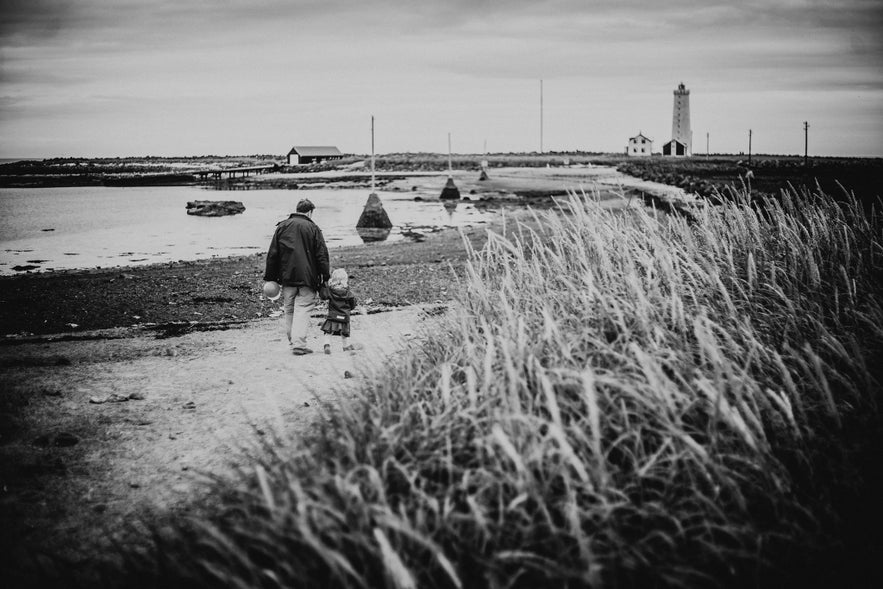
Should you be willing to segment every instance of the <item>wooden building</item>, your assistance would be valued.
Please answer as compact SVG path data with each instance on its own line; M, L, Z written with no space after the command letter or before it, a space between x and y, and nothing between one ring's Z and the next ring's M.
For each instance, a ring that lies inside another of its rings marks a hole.
M663 145L663 155L668 156L687 156L688 146L684 143L675 139L673 139Z
M316 163L331 160L335 160L343 158L343 154L334 146L294 146L287 154L289 165Z

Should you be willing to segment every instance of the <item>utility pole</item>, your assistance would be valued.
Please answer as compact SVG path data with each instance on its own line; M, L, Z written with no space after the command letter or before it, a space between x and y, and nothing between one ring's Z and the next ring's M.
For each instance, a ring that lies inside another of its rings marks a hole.
M710 134L710 133L708 131L706 134L706 156L708 159L709 155Z
M544 80L540 79L540 153L543 154L543 81Z
M371 115L371 194L375 194L375 154L374 131L374 115Z
M805 143L804 166L807 167L808 165L808 135L809 123L806 121L804 121Z
M748 160L748 164L751 165L752 147L752 131L753 130L749 129L749 141Z

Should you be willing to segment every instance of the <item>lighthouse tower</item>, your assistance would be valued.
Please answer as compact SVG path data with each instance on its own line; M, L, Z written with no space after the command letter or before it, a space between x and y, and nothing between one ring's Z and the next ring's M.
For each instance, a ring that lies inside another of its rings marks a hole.
M690 122L690 110L689 99L690 91L686 89L684 84L680 83L677 89L674 90L673 116L672 125L672 139L682 143L685 147L686 155L692 155L692 134Z

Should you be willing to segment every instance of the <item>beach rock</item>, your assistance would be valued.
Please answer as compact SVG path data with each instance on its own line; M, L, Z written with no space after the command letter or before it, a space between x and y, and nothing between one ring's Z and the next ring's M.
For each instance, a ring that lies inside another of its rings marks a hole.
M130 399L130 395L122 395L115 393L111 394L103 397L93 396L89 398L89 402L93 404L100 404L114 402L114 403L125 402Z
M216 217L233 215L242 213L245 209L244 205L238 201L188 201L186 207L186 211L188 215L193 215L211 217Z
M384 229L391 228L392 224L379 198L376 193L371 193L367 201L356 225L357 228L382 228Z
M386 240L389 236L391 232L391 228L382 228L358 227L356 230L363 242L368 243L378 242Z
M402 231L401 235L412 240L416 242L422 242L426 240L426 236L423 234L409 229L405 229L407 230Z

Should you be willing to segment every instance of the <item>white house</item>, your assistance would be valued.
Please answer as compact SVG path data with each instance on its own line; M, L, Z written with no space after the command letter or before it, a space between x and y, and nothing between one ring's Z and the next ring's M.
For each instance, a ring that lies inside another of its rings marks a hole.
M639 131L639 134L629 139L627 150L627 155L632 156L650 156L652 153L652 139L645 136Z

